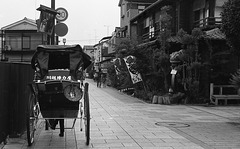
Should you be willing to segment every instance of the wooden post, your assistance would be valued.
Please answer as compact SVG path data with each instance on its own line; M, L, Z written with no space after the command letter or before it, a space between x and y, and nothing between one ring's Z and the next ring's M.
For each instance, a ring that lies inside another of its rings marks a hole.
M213 83L210 83L210 99L213 94Z

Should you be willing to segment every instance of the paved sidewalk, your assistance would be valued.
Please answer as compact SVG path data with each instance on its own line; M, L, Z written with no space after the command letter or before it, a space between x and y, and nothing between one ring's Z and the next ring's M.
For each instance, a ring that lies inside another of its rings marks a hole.
M240 149L240 106L223 106L213 107L197 106L175 105L167 105L151 104L145 103L138 99L126 95L112 88L97 88L96 83L91 80L87 80L89 84L91 123L91 138L89 147L85 145L85 133L80 131L79 127L80 127L79 121L76 122L75 129L66 129L64 137L58 137L59 130L50 130L46 131L44 128L44 124L41 120L35 136L35 142L31 147L27 147L26 137L24 135L20 138L16 139L9 139L9 143L2 148L7 149L25 149L29 148L38 149L82 149L86 148L107 149L216 149ZM64 125L71 126L72 120L67 120Z

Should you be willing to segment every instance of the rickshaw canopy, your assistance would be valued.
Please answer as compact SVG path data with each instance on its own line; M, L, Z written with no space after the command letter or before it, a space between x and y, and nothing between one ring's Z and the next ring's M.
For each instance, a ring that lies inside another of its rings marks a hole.
M36 51L33 56L31 62L32 68L37 71L41 70L40 71L41 77L42 79L48 72L48 70L55 69L69 69L70 71L71 77L72 75L75 79L78 71L82 71L86 69L91 63L91 57L85 53L83 51L80 45L76 44L78 45L40 45L38 46Z

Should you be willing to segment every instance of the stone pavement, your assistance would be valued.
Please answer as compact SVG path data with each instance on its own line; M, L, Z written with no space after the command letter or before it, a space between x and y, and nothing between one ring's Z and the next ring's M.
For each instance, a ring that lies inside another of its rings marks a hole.
M36 132L34 144L30 147L27 146L26 137L24 134L21 138L14 139L10 138L7 145L3 146L4 149L26 149L30 148L37 149L83 149L87 148L106 149L240 149L240 106L223 106L211 107L201 106L179 105L171 105L149 104L137 99L124 94L110 87L102 88L97 88L96 83L91 80L87 80L89 84L91 123L91 138L89 147L85 145L85 133L80 131L80 125L78 119L74 129L66 129L64 137L58 137L59 130L45 130L43 121L40 121ZM66 120L64 125L71 126L72 120Z

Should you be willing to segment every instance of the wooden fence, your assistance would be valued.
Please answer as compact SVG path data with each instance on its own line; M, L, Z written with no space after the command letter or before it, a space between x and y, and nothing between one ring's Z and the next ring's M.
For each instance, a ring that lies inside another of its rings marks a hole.
M18 63L0 62L0 122L0 143L4 141L7 136L17 137L23 134L26 129L25 130L26 119L25 114L26 104L28 97L29 91L27 85L29 83L33 80L33 76L34 72L30 64L24 63Z

